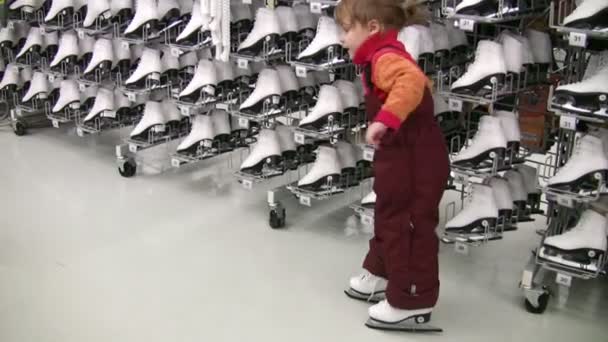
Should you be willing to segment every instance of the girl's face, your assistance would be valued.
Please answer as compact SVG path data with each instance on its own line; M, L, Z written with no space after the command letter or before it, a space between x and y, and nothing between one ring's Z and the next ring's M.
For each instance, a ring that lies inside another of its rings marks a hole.
M343 32L341 39L341 43L348 51L351 58L354 58L356 52L363 42L371 35L376 32L374 32L367 27L357 22L344 22L342 26Z

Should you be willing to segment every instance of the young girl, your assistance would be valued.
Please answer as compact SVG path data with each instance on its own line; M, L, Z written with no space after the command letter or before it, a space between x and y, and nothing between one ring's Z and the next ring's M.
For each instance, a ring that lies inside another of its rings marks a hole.
M369 251L363 263L364 272L359 276L351 279L347 295L357 299L381 302L369 308L370 321L386 326L428 322L439 295L438 261L438 240L435 230L439 222L438 207L449 176L449 159L443 136L435 120L430 82L397 38L400 28L412 24L426 24L425 12L415 5L415 0L342 0L336 9L336 17L344 32L342 43L356 64L364 67L363 80L366 92L366 107L369 123L366 135L366 143L375 145L374 170L375 175L374 190L377 195L375 211L375 236L370 240Z

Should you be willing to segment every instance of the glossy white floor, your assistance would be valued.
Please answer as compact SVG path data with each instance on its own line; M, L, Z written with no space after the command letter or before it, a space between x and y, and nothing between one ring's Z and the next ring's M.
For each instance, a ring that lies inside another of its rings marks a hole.
M523 225L504 240L472 251L470 256L457 255L450 246L441 246L441 298L432 322L445 329L444 335L419 335L377 332L364 327L367 305L350 300L342 293L348 277L356 271L366 249L367 234L346 235L345 220L351 212L341 203L324 203L312 209L295 208L294 201L287 201L289 228L275 232L268 228L263 191L247 193L234 184L229 173L218 174L208 161L196 167L127 179L121 178L115 171L113 153L116 135L82 139L53 128L34 131L19 139L11 131L0 129L0 341L11 342L262 341L603 341L607 339L608 290L605 279L592 282L576 281L567 304L560 308L554 299L544 316L525 313L518 284L521 270L537 240L532 224Z

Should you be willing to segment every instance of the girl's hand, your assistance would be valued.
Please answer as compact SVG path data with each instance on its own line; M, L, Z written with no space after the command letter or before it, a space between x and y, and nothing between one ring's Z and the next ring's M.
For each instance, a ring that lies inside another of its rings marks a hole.
M366 136L366 140L367 144L374 145L378 146L379 145L382 138L384 136L387 131L388 127L382 123L380 122L373 122L367 129Z

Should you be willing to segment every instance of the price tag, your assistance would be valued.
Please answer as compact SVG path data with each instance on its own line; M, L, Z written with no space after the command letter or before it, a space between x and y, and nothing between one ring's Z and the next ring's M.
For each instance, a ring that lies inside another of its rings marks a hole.
M456 253L466 255L470 254L469 253L469 246L466 244L462 242L458 241L456 241L454 245L454 249Z
M249 127L249 120L245 118L240 118L238 119L239 127L241 128L248 129Z
M16 115L21 116L22 116L22 112L21 108L16 108L15 111Z
M363 149L363 159L367 161L373 162L375 151L373 148L367 147Z
M240 58L237 60L237 64L238 68L243 69L248 69L248 60Z
M129 151L133 153L137 153L138 147L137 145L133 144L129 144Z
M365 214L362 214L361 217L361 223L364 225L369 226L373 226L374 224L374 218L369 215Z
M272 96L272 103L276 105L278 105L280 102L280 96Z
M154 81L160 81L161 76L160 73L151 73L153 74L149 74L147 78Z
M173 47L172 49L171 47L171 52L172 56L176 57L180 57L181 52L179 48L177 48Z
M130 93L126 93L127 97L130 102L136 102L136 94L134 93L128 92Z
M241 183L244 189L249 190L251 190L253 187L253 182L251 180L243 179Z
M79 90L80 92L84 92L86 89L86 85L83 83L79 83Z
M454 172L454 182L461 184L467 184L469 180L469 176L468 175L456 172Z
M55 82L55 75L51 74L48 75L49 82Z
M211 148L212 146L212 141L208 140L204 140L200 142L200 145L204 148Z
M586 47L587 41L587 35L583 33L573 32L572 31L569 35L569 44L570 46L581 47Z
M171 161L171 163L172 167L177 168L179 168L181 165L181 161L179 159L175 158L174 157Z
M294 135L294 139L297 144L304 144L305 142L305 136L303 134L299 133L295 133Z
M39 27L41 33L44 34L48 33L47 32L46 27L42 26Z
M463 103L462 100L454 99L450 98L449 101L449 109L452 111L458 112L462 112L463 107Z
M157 125L153 127L153 131L157 133L161 133L165 132L166 128L164 124L160 124L162 125Z
M85 39L85 32L81 30L78 30L77 33L79 39Z
M311 198L307 196L300 196L299 200L300 204L306 206L311 207Z
M79 109L81 104L78 102L74 102L69 105L69 107L74 110L75 110Z
M40 99L46 99L48 98L48 94L46 93L41 93L37 95L37 98Z
M104 117L111 118L115 119L117 115L116 111L112 111L108 110L109 111L104 111L102 115Z
M567 196L557 195L557 203L561 206L572 208L574 207L574 202L572 198Z
M77 126L76 131L77 136L82 137L84 137L84 130L83 132L82 128L78 127Z
M252 0L242 0L243 4L252 4Z
M179 109L181 109L181 114L184 116L189 116L191 115L190 108L185 106L183 106Z
M127 41L123 41L121 44L122 49L125 50L129 50L130 52L130 47L128 42Z
M7 27L12 30L14 29L14 23L13 21L9 21L7 24Z
M556 276L556 283L567 287L571 287L572 282L572 278L571 276L559 273L557 273Z
M576 117L571 116L567 115L561 115L560 118L560 128L571 130L576 130L576 125L577 121Z
M475 21L470 19L460 19L459 22L459 29L465 31L474 31Z
M306 78L307 74L307 69L303 66L297 65L295 71L296 69L296 76L300 78Z
M322 12L322 4L318 2L311 2L310 5L310 9L312 13L321 14Z
M52 120L52 126L55 128L59 128L59 122L56 120Z

